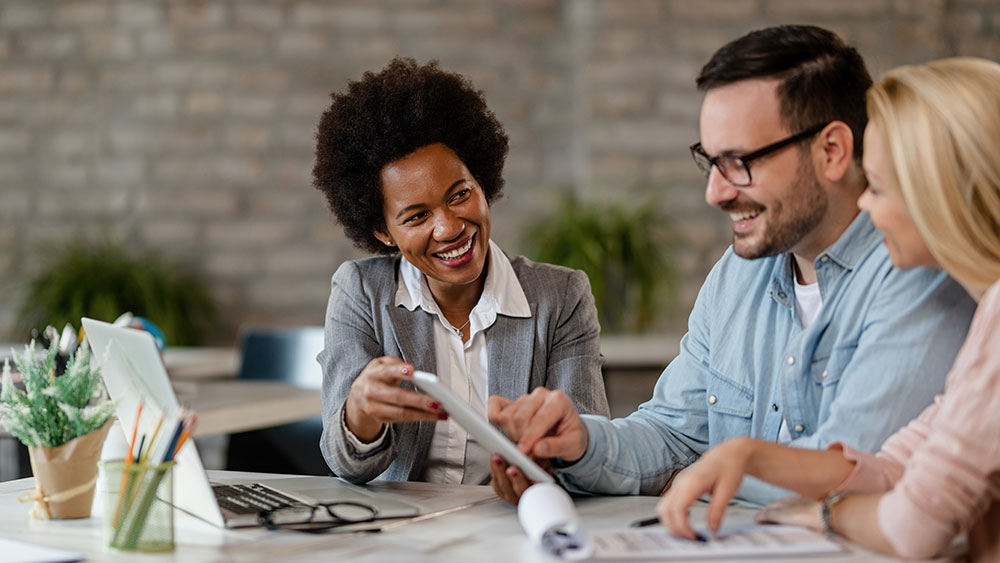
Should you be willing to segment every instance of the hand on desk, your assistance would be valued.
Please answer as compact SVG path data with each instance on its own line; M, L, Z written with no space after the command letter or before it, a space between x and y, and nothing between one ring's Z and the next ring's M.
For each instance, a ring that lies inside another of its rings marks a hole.
M537 461L558 458L570 463L578 461L586 452L588 441L587 430L568 396L561 391L539 387L530 393L514 401L498 396L490 396L488 407L490 422L500 427L510 439L516 442L520 450ZM506 461L496 456L491 459L492 485L498 496L515 505L524 491L531 484L517 468L507 466Z
M447 416L436 401L428 395L400 387L401 382L411 379L415 369L413 365L395 357L384 356L370 361L352 384L345 406L345 419L348 429L363 442L371 442L377 438L384 424L400 422L445 420Z
M755 522L761 524L780 524L804 527L819 532L824 532L822 517L822 504L820 500L799 496L779 499L762 508L755 516Z
M697 535L690 525L689 516L689 509L698 498L707 493L711 493L711 500L706 514L707 526L713 532L718 532L725 510L741 484L751 452L749 444L739 439L733 439L725 442L708 451L696 462L678 474L657 505L657 512L661 522L674 534L694 541Z

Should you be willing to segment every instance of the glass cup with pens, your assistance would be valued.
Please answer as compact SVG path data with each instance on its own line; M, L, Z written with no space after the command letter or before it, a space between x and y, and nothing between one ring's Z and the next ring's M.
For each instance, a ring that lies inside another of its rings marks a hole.
M112 550L151 552L164 552L174 550L172 470L177 453L191 436L197 421L197 414L182 410L172 415L160 415L152 432L139 434L143 405L139 404L126 459L101 462L106 500L104 507L104 533L106 547Z

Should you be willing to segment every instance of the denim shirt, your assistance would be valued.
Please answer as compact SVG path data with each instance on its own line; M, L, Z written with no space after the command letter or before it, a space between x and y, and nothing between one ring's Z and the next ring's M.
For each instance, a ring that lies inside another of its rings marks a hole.
M967 333L976 304L961 287L943 272L925 267L902 271L891 266L887 250L866 212L858 215L841 237L814 261L824 306L815 321L804 331L797 315L791 254L751 260L737 257L731 247L714 267L697 297L679 353L659 377L651 399L628 417L613 420L588 414L583 417L589 436L588 450L579 462L555 471L559 479L570 491L615 494L659 494L675 471L692 463L709 448L731 437L748 436L776 442L783 416L787 421L792 447L819 449L839 440L867 452L877 451L885 439L921 412L944 387L945 377ZM791 493L747 476L736 498L754 504L766 503Z

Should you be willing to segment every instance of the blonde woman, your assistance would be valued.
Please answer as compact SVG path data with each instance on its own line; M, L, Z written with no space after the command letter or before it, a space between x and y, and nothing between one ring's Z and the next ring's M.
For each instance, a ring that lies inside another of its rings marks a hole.
M1000 143L1000 63L972 58L954 58L893 70L866 95L870 120L864 135L864 168L870 184L858 203L883 233L894 265L903 268L930 266L945 269L980 303L965 343L949 375L946 389L922 414L890 438L876 456L860 452L843 443L824 451L799 450L744 437L724 442L679 476L657 508L661 520L673 533L694 539L687 508L702 494L712 493L706 524L717 531L725 508L746 473L801 494L770 504L757 515L758 521L800 525L841 535L868 548L915 559L942 553L960 533L968 533L969 553L974 561L1000 561L1000 329Z

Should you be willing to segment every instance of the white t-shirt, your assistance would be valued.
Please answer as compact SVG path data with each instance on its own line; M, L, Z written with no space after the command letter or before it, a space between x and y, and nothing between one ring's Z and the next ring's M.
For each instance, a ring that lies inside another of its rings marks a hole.
M796 278L794 287L796 302L796 307L800 323L801 323L803 330L809 327L815 320L818 316L822 308L822 298L818 282L806 285L800 284ZM787 421L783 418L778 437L778 443L789 443L792 439L788 428Z

